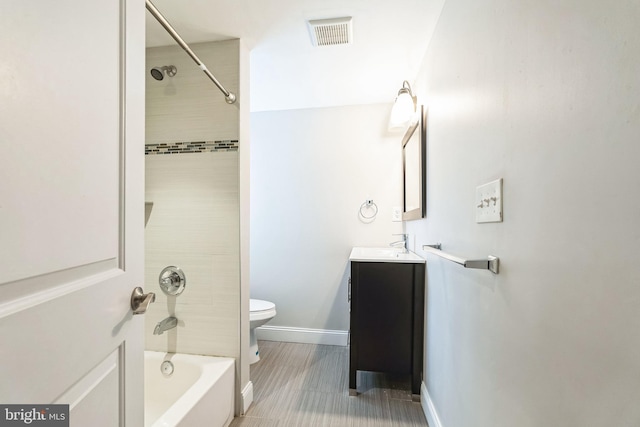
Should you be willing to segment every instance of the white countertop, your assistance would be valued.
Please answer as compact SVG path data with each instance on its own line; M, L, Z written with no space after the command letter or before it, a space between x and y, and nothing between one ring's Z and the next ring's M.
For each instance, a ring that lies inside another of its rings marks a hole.
M360 247L353 247L349 257L349 261L368 262L382 262L405 263L425 263L425 260L412 252L402 253L400 248L382 248Z

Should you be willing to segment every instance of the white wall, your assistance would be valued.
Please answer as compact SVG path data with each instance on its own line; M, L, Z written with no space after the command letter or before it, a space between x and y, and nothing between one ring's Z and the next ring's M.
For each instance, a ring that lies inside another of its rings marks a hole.
M428 254L428 280L425 384L442 427L633 426L640 424L640 315L640 268L636 259L640 237L639 169L640 147L640 39L637 31L640 9L634 2L534 2L447 0L417 81L420 98L429 107L428 218L406 224L407 231L416 237L417 246L440 241L451 253L472 257L494 254L502 259L500 275L466 269ZM474 214L475 186L504 177L504 223L476 224Z
M252 144L251 149L251 297L273 301L276 305L278 315L267 325L345 331L349 328L347 295L348 257L352 246L385 246L396 237L391 234L402 232L401 223L391 223L392 207L401 205L401 135L390 135L385 131L391 104L253 113L251 117ZM380 209L376 220L368 224L361 222L358 216L360 205L368 198L373 199Z

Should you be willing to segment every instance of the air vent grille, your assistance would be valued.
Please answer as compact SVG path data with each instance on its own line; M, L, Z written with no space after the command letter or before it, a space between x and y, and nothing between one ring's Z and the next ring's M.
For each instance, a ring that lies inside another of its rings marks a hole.
M339 18L316 20L312 20L308 21L311 34L312 42L314 46L331 46L348 44L352 43L352 17L345 17L343 18Z

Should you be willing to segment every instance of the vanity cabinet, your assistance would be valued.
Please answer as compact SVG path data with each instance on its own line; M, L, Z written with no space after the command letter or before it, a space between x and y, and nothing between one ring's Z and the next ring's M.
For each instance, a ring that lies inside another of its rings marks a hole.
M350 395L357 395L356 374L358 370L411 375L411 386L414 397L419 397L422 379L423 359L424 318L425 266L424 259L413 262L384 262L365 260L355 260L351 256L350 333L350 350L349 383Z

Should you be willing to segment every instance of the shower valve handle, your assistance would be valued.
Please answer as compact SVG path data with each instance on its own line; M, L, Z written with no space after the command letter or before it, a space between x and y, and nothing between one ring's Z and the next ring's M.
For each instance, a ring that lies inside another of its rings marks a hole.
M179 267L173 266L168 266L162 270L159 276L159 281L160 287L165 294L169 296L178 296L184 291L186 284L186 277L183 271Z

